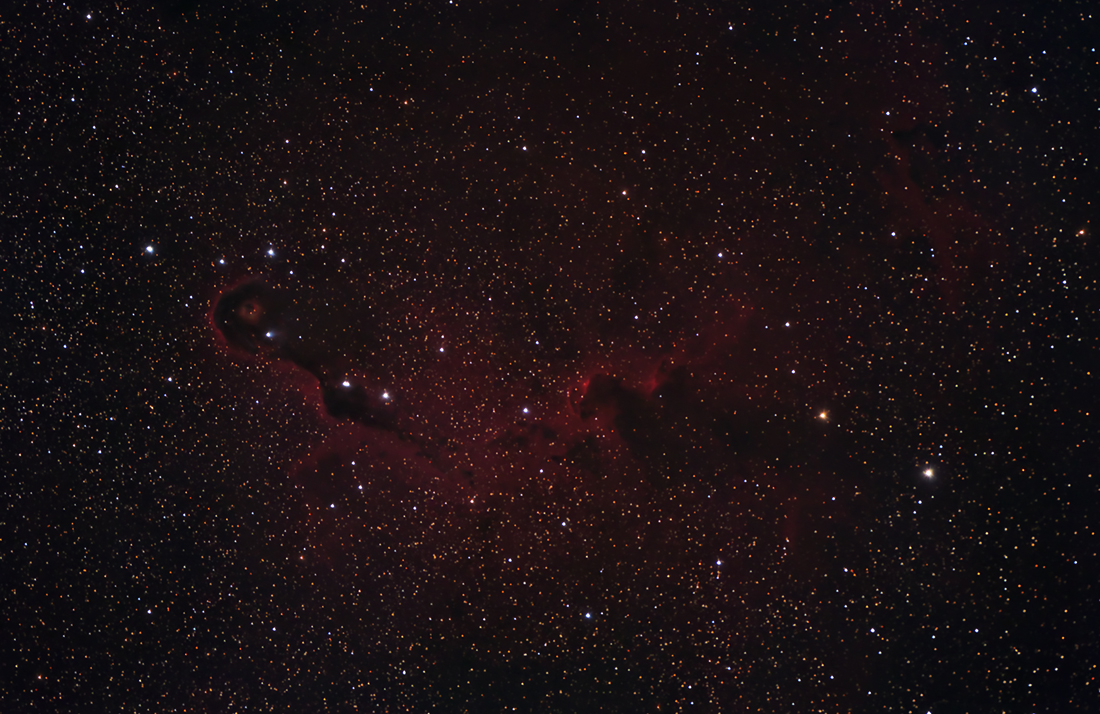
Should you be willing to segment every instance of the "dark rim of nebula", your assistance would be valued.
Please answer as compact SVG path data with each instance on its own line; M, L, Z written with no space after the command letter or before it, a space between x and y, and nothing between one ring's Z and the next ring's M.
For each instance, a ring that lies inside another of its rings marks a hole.
M260 350L261 336L273 326L272 322L278 313L276 302L280 302L277 292L259 280L251 280L221 295L215 306L213 316L215 325L230 346L244 351L250 354L257 354Z

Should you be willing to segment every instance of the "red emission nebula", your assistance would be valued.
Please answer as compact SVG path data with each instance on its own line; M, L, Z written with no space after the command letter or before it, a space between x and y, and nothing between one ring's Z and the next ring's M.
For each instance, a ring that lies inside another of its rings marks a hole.
M865 546L871 457L902 463L929 451L943 427L914 415L911 394L922 394L922 411L944 405L933 372L918 373L910 391L881 392L868 353L888 351L897 362L874 362L877 371L906 361L907 325L951 313L963 291L981 290L981 267L996 259L996 231L963 194L935 197L923 188L943 166L926 127L945 108L934 78L912 77L904 97L887 96L892 81L869 74L862 89L821 66L788 73L755 65L752 83L729 66L708 80L736 82L706 100L638 119L635 137L625 143L598 123L577 126L568 153L553 147L577 113L563 110L584 84L547 79L538 92L490 83L480 88L491 106L498 91L523 93L525 108L510 115L550 133L486 151L476 137L489 135L467 93L411 97L382 119L430 124L433 147L459 147L441 159L421 160L395 145L376 144L371 156L332 154L321 158L374 176L371 190L348 188L356 200L314 226L289 222L301 237L273 239L265 263L243 268L222 290L211 315L229 355L271 375L246 390L265 404L309 394L308 436L300 438L257 547L293 581L314 583L301 594L350 632L366 633L381 657L414 663L426 673L480 671L496 689L516 680L544 690L555 671L587 672L616 691L649 687L667 701L692 700L691 686L705 685L712 701L731 702L766 691L779 621L787 651L823 661L828 651L847 651L853 666L832 660L819 692L864 691L871 670L840 628L814 630L812 652L797 644L808 620L835 617L872 559ZM805 99L806 71L837 91ZM623 95L646 92L644 79L619 71ZM771 123L760 121L759 106L774 107ZM437 111L453 117L453 123L431 123ZM677 120L695 129L683 138Z
M0 683L0 711L431 712L442 714L1100 711L1096 543L1100 256L1094 228L1100 184L1100 66L1095 3L1019 2L501 2L170 1L147 3L18 3L0 19L5 114L0 126L0 271L6 331L3 409L6 676Z
M700 594L698 601L672 617L713 631L708 640L715 651L761 637L758 609L782 591L814 589L826 538L845 515L834 496L859 490L840 481L846 436L831 423L845 407L834 395L843 391L825 358L837 348L816 322L813 303L791 308L792 295L776 295L740 276L739 262L753 259L746 240L735 255L660 233L642 241L653 254L646 264L660 266L676 252L696 252L691 279L631 265L621 234L602 250L566 248L547 266L520 266L523 282L470 289L441 277L429 286L367 274L343 282L247 279L221 295L213 316L232 353L251 353L270 370L289 365L294 381L317 398L325 435L289 473L283 522L274 526L280 545L317 566L342 594L343 618L388 617L395 593L413 617L404 626L463 637L492 628L480 655L504 663L518 647L583 651L586 646L659 647L639 638L665 587L688 588ZM798 316L799 324L767 318L772 311ZM723 601L719 621L710 608Z

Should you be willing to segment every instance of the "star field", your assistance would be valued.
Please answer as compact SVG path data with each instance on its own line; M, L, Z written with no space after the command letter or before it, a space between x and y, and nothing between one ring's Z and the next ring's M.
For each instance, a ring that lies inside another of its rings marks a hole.
M1096 526L1097 250L1093 235L1098 133L1096 26L1088 7L1015 4L818 3L717 9L698 3L451 3L25 4L0 16L0 61L9 108L0 125L5 387L2 400L4 612L10 656L0 688L3 711L884 712L1093 711L1100 701Z

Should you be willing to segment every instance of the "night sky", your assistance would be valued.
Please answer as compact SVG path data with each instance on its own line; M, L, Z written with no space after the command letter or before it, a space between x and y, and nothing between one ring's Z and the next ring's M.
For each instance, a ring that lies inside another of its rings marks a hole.
M6 333L0 399L3 669L0 708L5 712L1100 712L1100 485L1097 430L1100 362L1100 263L1094 202L1100 183L1100 27L1088 2L813 2L800 5L685 2L179 2L157 4L30 2L0 12L0 319Z

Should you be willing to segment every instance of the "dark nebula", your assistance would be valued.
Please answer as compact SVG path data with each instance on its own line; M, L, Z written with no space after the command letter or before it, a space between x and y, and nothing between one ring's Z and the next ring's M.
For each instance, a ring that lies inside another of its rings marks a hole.
M223 295L215 306L214 315L215 323L230 345L253 354L261 352L261 346L280 347L285 346L286 330L285 315L289 302L282 296L259 281L250 281Z
M213 310L214 323L231 348L266 361L290 363L318 381L320 403L330 417L393 433L422 447L421 456L433 456L432 470L474 472L464 465L471 454L491 444L512 454L528 452L599 475L635 473L652 486L664 488L692 479L717 484L739 465L781 450L784 462L807 457L806 443L820 445L826 424L796 415L806 410L782 403L789 398L780 391L758 395L755 404L743 380L769 379L760 373L762 365L748 360L732 370L737 342L741 353L786 349L757 325L742 323L737 338L682 337L669 343L669 351L648 358L629 342L625 348L596 350L589 345L600 340L583 327L584 315L572 314L566 326L573 344L586 345L583 356L554 353L538 356L512 346L502 367L500 352L490 346L507 344L512 325L506 310L472 318L469 310L452 309L434 325L447 324L457 336L449 339L409 314L383 316L378 292L329 294L316 290L293 291L252 278L220 295ZM505 415L496 404L515 392L530 394L529 402L516 402ZM538 369L539 378L516 382L511 374ZM797 384L778 381L771 389L784 390ZM605 365L618 363L623 373L608 373ZM462 360L450 359L451 350L463 350ZM393 302L398 306L413 304L409 297ZM479 386L454 388L469 379Z
M23 711L566 712L1098 712L1096 398L1100 260L1092 228L1100 179L1096 35L1079 3L992 2L530 2L18 3L0 21L0 71L7 110L0 125L0 249L5 363L2 413L5 666L0 711Z
M322 402L328 414L337 419L349 419L371 427L393 430L397 429L396 408L385 389L370 389L341 371L341 365L349 363L347 355L340 353L337 346L326 343L323 335L325 331L319 323L332 322L335 317L315 314L305 305L296 301L289 291L271 287L259 280L250 280L221 295L214 308L214 322L229 346L250 354L291 363L316 378L319 384ZM348 325L341 325L343 332L352 328Z

